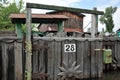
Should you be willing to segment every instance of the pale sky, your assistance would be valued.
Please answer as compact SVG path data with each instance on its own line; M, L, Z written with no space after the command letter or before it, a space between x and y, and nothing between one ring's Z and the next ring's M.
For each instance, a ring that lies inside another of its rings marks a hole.
M115 7L115 6L119 8L117 10L113 17L115 26L114 31L116 31L119 27L120 29L120 0L23 0L25 3L26 5L26 2L33 3L37 3L51 5L64 6L77 8L88 9L92 10L94 6L95 8L96 6L99 11L104 11L105 8L111 6ZM84 18L84 26L83 24L84 28L91 20L91 15L89 14L83 14L87 16ZM100 24L100 21L98 25L99 29L98 27L99 31L103 30L101 29L106 27L105 26L105 25ZM33 10L32 13L41 13L41 11L39 10ZM91 25L90 25L86 28L91 27ZM14 0L10 0L12 1ZM17 1L19 0L15 0ZM44 10L43 12L45 12Z

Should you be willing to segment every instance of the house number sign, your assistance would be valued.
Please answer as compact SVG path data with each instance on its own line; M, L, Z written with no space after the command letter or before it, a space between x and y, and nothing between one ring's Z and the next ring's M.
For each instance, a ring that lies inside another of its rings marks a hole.
M76 44L64 44L64 52L76 52Z

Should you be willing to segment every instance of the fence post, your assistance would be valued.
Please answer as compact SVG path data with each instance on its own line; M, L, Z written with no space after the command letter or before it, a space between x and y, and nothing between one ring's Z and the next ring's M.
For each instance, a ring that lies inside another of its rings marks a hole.
M27 9L26 18L26 66L25 75L26 73L25 77L26 79L24 80L32 80L31 77L32 66L31 63L32 49L31 36L31 8L25 8Z
M92 19L91 32L91 38L95 38L95 35L98 31L98 15L94 14L92 14ZM93 8L94 11L97 11L97 8Z

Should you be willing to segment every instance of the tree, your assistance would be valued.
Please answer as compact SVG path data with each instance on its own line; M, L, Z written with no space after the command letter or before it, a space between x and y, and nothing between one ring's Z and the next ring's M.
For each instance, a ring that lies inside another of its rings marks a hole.
M10 14L15 13L23 13L25 11L23 5L23 1L21 0L19 1L18 6L15 1L15 0L14 1L13 3L8 2L7 0L3 0L3 3L0 4L0 29L14 29L14 26L11 22L10 17L9 19Z
M8 4L8 1L6 0L0 0L1 3Z
M111 7L107 7L105 10L104 15L103 14L100 18L100 21L101 23L106 25L106 32L110 32L109 33L113 32L114 25L113 18L113 14L116 12L117 8L118 7L114 7L110 6Z

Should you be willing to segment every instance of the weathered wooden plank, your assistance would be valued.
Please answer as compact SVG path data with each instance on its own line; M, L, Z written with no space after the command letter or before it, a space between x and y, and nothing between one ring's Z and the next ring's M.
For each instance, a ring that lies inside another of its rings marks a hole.
M97 73L96 67L97 69L96 60L96 53L94 49L96 49L96 45L95 47L96 42L94 41L92 41L91 44L91 77L95 78Z
M54 66L54 80L58 80L59 76L58 78L58 73L61 71L59 69L61 61L61 41L55 41L55 45L54 52L55 50L54 55L54 60L55 58L54 62L55 60L54 64L55 68Z
M90 42L87 40L86 39L84 46L85 44L84 49L84 54L83 58L84 56L83 60L84 58L83 62L84 60L84 66L83 64L84 70L83 69L84 73L84 78L89 78L90 76Z
M48 52L48 64L47 73L49 74L50 80L53 80L54 78L54 69L53 71L54 67L54 64L53 66L54 62L54 41L49 41L48 46L49 47Z
M38 62L39 58L38 57L38 52L40 51L35 50L37 51L33 51L32 60L32 79L34 79L34 73L38 73L39 69L38 71Z
M60 53L61 56L59 68L60 67L64 66L63 65L63 61L65 61L64 54L65 56L64 49L64 41L60 41L61 43L61 50L60 48L61 55ZM61 78L62 77L58 76L58 80L61 80ZM60 69L59 72L61 72Z
M116 53L115 53L117 61L117 65L119 68L120 64L120 41L117 41L116 48Z
M97 51L96 54L97 67L98 71L97 69L97 77L101 78L103 74L103 51ZM101 41L97 41L96 44L96 48L101 49L102 49L102 42Z
M45 63L45 57L48 57L44 55L46 54L45 51L45 44L44 46L45 41L39 41L39 45L41 45L41 49L39 51L39 60L38 58L39 62L38 64L39 68L39 73L45 73L45 65L46 61Z
M85 46L83 41L77 41L77 45L76 43L77 47L76 46L77 50L77 56L76 54L77 60L77 65L80 65L80 70L82 71L80 75L81 80L83 77L83 72L84 74L83 67L84 62L83 64L84 61L83 60L84 50L84 46Z
M14 69L15 65L14 67L15 62L14 55L15 51L14 53L14 43L9 43L8 45L7 43L7 47L8 61L8 67L7 72L8 76L7 74L7 79L14 80L15 80L15 69L14 71L15 67Z
M7 74L8 64L8 60L7 47L6 43L2 43L2 80L7 80Z
M118 52L119 60L118 58L119 61L119 65L120 63L120 40L118 43Z
M99 11L97 11L85 9L76 8L68 7L57 6L51 5L39 4L31 3L27 3L26 6L27 8L31 8L42 9L55 10L60 10L73 12L82 13L94 14L103 15L104 13L105 12Z
M69 43L65 40L63 41L62 42L62 51L63 49L62 54L63 60L62 61L62 65L65 61L66 64L69 64L69 56L68 58L69 53L65 52L64 44L68 44Z
M15 60L15 80L22 80L23 78L22 79L23 75L22 68L23 70L22 65L22 44L20 43L15 42L14 45L14 54L15 58L14 56Z
M114 65L116 63L115 56L115 42L114 40L114 45L110 45L112 46L111 50L112 48L112 57L113 61L112 59ZM102 44L103 44L103 43L102 42Z
M2 46L0 41L0 79L2 80Z
M118 63L119 58L118 54L119 54L118 48L119 50L118 46L119 48L119 43L118 45L119 41L116 41L115 44L115 55L116 63Z
M37 73L38 71L38 65L39 55L38 57L39 51L39 47L36 45L40 45L39 44L38 40L37 42L34 42L33 45L34 46L33 49L32 62L32 69L33 73ZM35 48L35 49L34 50L34 48Z

